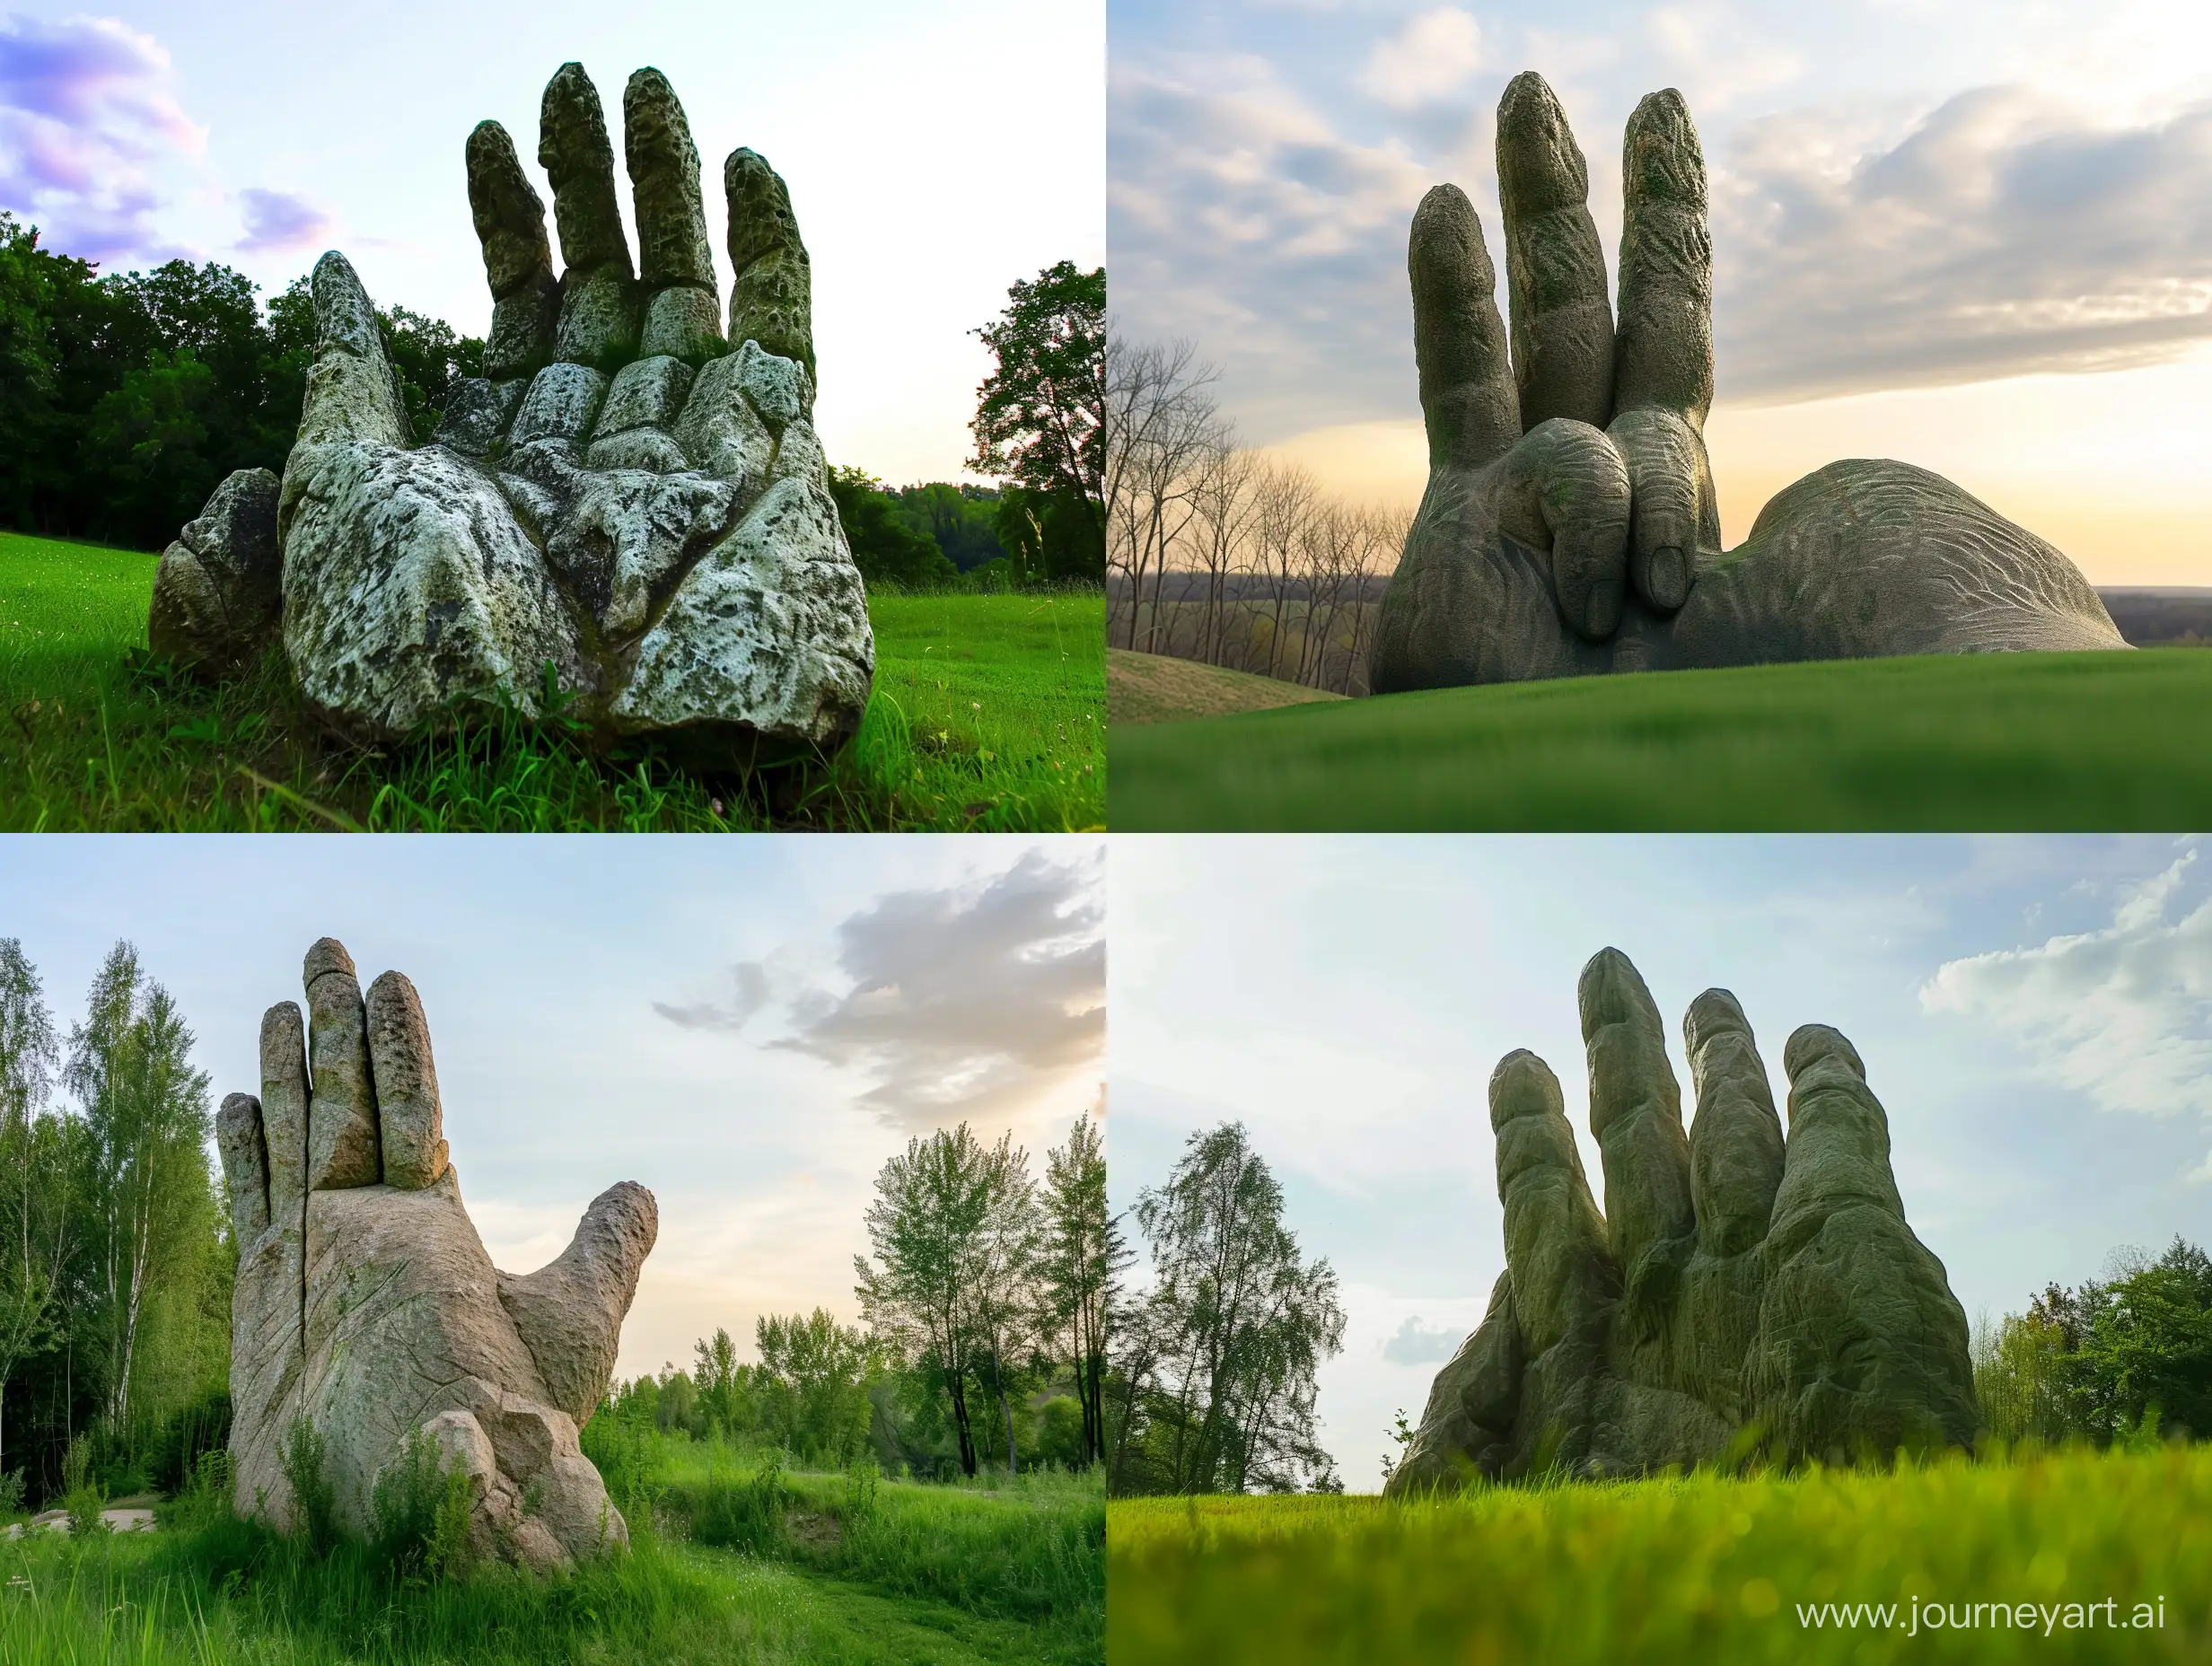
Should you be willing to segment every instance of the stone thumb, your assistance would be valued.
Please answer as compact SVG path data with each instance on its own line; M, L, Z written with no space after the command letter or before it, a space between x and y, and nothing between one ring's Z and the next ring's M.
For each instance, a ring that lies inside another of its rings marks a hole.
M587 1209L568 1248L554 1261L530 1276L498 1275L498 1296L531 1353L556 1406L568 1413L581 1428L608 1391L621 1325L634 1297L640 1269L657 1236L657 1206L650 1190L626 1180L604 1191Z
M351 439L396 446L408 445L411 436L398 384L374 310L354 268L342 254L331 250L320 259L309 281L316 327L315 356L308 370L302 413L295 444L304 445Z

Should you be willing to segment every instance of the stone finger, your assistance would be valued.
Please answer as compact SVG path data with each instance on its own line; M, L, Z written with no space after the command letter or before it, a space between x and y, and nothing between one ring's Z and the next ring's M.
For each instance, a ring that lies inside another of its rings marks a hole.
M1586 963L1578 982L1578 1003L1589 1071L1592 1131L1602 1149L1611 1247L1632 1289L1646 1261L1688 1237L1695 1229L1689 1147L1681 1119L1679 1088L1666 1054L1663 1027L1648 989L1626 955L1609 946Z
M1498 530L1532 548L1547 553L1558 611L1573 631L1587 641L1602 641L1619 630L1625 605L1627 554L1633 499L1626 463L1606 435L1585 424L1561 418L1541 424L1521 441L1501 468Z
M305 1029L300 1006L286 1001L267 1010L259 1031L259 1056L262 1089L259 1106L268 1173L270 1220L298 1228L304 1207L309 1099Z
M1623 151L1624 215L1615 359L1614 409L1655 406L1673 410L1700 432L1713 397L1712 263L1706 172L1698 137L1681 94L1671 88L1645 97L1628 120Z
M1904 1214L1893 1175L1886 1112L1865 1081L1864 1064L1848 1039L1826 1025L1805 1025L1794 1032L1785 1048L1785 1068L1790 1081L1788 1132L1782 1178L1774 1202L1768 1243L1784 1255L1817 1232L1830 1216L1842 1210L1871 1205L1903 1221Z
M792 208L786 182L759 154L741 146L726 158L724 177L728 212L728 249L734 273L729 308L728 343L734 348L751 339L767 351L804 364L811 382L816 372L811 309L811 263Z
M1409 240L1409 270L1413 303L1417 367L1432 469L1485 465L1511 448L1523 432L1518 398L1514 387L1506 332L1496 303L1496 277L1472 202L1456 186L1440 185L1428 191L1414 215Z
M259 1238L270 1223L269 1178L259 1100L249 1094L235 1093L225 1097L216 1119L217 1144L232 1213L234 1243L241 1251Z
M1618 1291L1618 1280L1608 1252L1605 1223L1592 1197L1557 1078L1539 1057L1523 1048L1503 1058L1489 1081L1488 1097L1514 1306L1525 1349L1532 1358L1597 1319Z
M1509 82L1498 108L1496 148L1506 251L1513 366L1523 428L1561 416L1603 427L1612 415L1614 328L1599 235L1587 205L1587 168L1558 100L1540 75L1525 71Z
M1720 538L1716 494L1702 435L1674 410L1648 405L1621 413L1607 432L1628 469L1632 504L1628 546L1628 577L1634 592L1656 611L1669 615L1683 606L1695 578L1699 551L1718 551Z
M329 937L311 947L303 968L308 1013L310 1100L308 1109L306 1183L310 1192L375 1185L382 1179L375 1101L366 1043L365 1013L354 965L344 946Z
M493 320L485 351L485 375L495 381L531 373L547 363L553 345L559 288L552 272L543 201L525 174L510 135L499 122L486 120L470 132L465 153L469 197L494 304Z
M349 261L333 250L322 255L311 276L310 291L317 333L315 355L308 369L295 445L306 445L350 439L396 446L408 445L412 435L376 312Z
M498 1275L498 1293L521 1338L537 1363L555 1403L583 1425L606 1392L616 1357L621 1324L634 1297L640 1268L657 1238L657 1207L651 1191L633 1182L620 1182L601 1194L587 1209L568 1248L552 1263L528 1276Z
M645 297L639 353L645 357L672 356L695 364L724 351L717 285L700 183L700 162L684 111L666 78L657 69L644 68L632 75L624 94L625 147L637 233L639 276Z
M564 263L554 356L561 361L612 369L635 355L638 336L636 285L616 196L613 152L597 90L579 63L565 63L548 83L542 101L539 158L554 190L555 220Z
M365 1001L368 1043L384 1182L405 1189L422 1189L434 1183L449 1167L449 1150L442 1132L442 1110L429 1034L418 996L410 981L397 971L387 971L373 983Z
M1710 1256L1736 1256L1757 1246L1767 1234L1784 1166L1784 1136L1763 1063L1741 1006L1728 990L1715 988L1699 995L1684 1018L1684 1039L1698 1104L1689 1136L1693 1202L1701 1248Z

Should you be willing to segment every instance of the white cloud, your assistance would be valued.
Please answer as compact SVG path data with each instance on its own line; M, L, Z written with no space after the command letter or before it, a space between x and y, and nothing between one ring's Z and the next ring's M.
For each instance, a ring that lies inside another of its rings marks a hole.
M1409 1315L1381 1349L1382 1358L1391 1363L1408 1366L1435 1363L1449 1360L1456 1351L1464 1334L1447 1326L1426 1326L1418 1316Z
M2191 848L2160 873L2125 892L2108 927L2085 933L2055 936L2038 946L1985 953L1946 962L1918 992L1922 1011L1971 1019L2023 1048L2052 1082L2085 1095L2100 1109L2167 1117L2189 1111L2212 1116L2212 899L2181 913L2176 907L2197 860Z
M1356 83L1360 92L1395 110L1413 110L1442 100L1462 90L1483 66L1481 31L1475 18L1466 12L1447 6L1411 18L1399 33L1375 42Z

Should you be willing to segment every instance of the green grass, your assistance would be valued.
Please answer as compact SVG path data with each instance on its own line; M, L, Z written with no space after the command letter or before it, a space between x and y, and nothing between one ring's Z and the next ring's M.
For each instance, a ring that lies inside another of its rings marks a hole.
M790 1475L769 1541L741 1549L691 1541L684 1530L715 1484L750 1480L709 1450L672 1455L660 1472L661 1507L629 1509L635 1547L626 1556L548 1582L496 1571L456 1583L397 1583L353 1546L320 1558L234 1518L76 1545L47 1536L0 1547L0 1659L13 1666L102 1662L206 1666L546 1666L607 1662L972 1666L1091 1666L1102 1661L1104 1503L1097 1482L1043 1476L994 1493L882 1481L858 1508L845 1477Z
M2200 1662L2212 1657L2212 1448L2173 1448L2148 1454L2070 1452L2012 1463L1953 1460L1893 1472L1839 1471L1742 1479L1711 1476L1613 1484L1491 1489L1457 1499L1401 1503L1374 1498L1140 1500L1110 1505L1108 1641L1111 1658L1158 1665L1550 1662L1559 1666L1636 1666L1637 1662ZM2060 1608L2050 1635L1998 1627L1985 1607L1979 1629L1909 1631L1913 1601L1964 1604L2084 1604L2071 1630ZM1799 1604L1900 1604L1895 1628L1815 1627L1800 1620ZM2085 1621L2086 1605L2114 1600L2121 1620L2164 1599L2164 1628L2111 1630Z
M1927 830L2196 829L2212 824L2212 755L2202 737L2212 711L2212 652L2170 648L2130 653L1936 656L1639 674L1433 691L1113 730L1110 821L1118 830Z
M170 673L144 653L154 557L0 532L0 830L714 830L756 828L948 830L1071 830L1103 825L1105 799L1103 597L1093 593L878 596L870 601L878 655L875 691L856 739L833 760L770 769L735 785L703 782L657 766L597 759L557 729L503 721L390 750L360 749L327 733L300 706L276 655L254 673L212 689Z

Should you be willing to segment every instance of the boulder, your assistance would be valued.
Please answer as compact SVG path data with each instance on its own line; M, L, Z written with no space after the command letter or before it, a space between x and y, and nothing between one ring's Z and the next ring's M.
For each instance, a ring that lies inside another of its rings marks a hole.
M187 523L157 564L148 627L149 646L175 662L215 676L248 669L278 638L282 609L282 558L277 535L278 478L265 469L235 471L218 486L198 518Z

